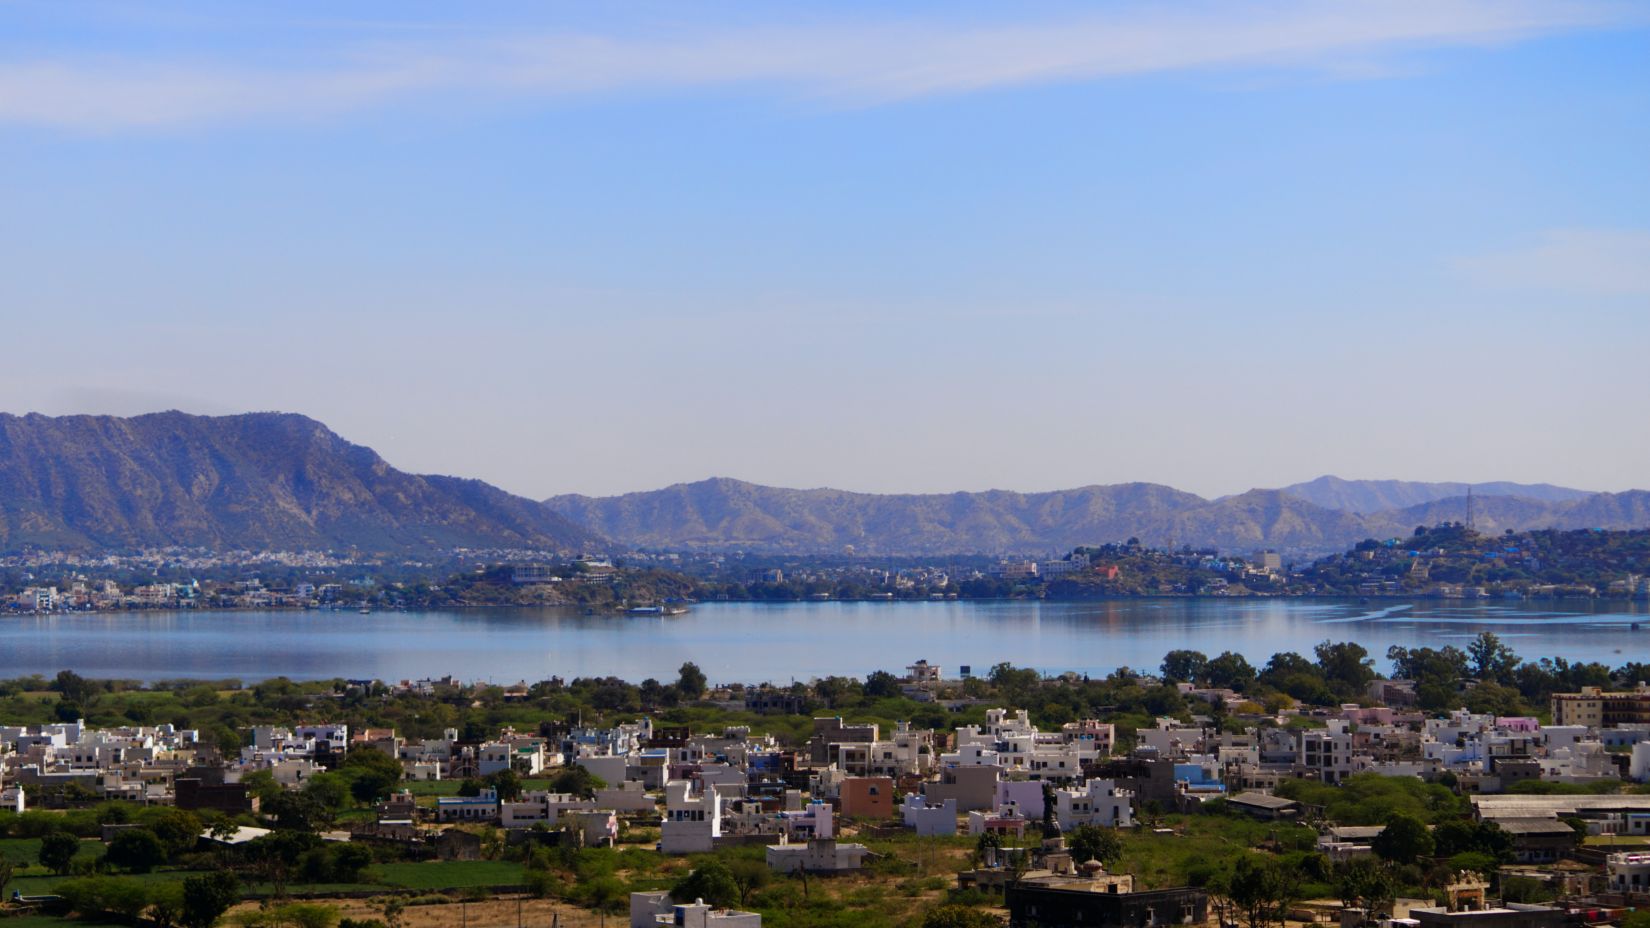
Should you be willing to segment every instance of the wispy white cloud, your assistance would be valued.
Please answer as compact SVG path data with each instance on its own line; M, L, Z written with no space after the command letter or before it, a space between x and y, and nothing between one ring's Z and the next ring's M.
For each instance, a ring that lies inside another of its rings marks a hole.
M1549 231L1539 243L1510 251L1467 258L1460 261L1459 268L1479 284L1493 287L1608 296L1650 296L1650 230L1565 229Z
M0 122L100 131L268 117L322 116L442 92L541 97L754 84L849 105L871 105L938 94L1193 69L1248 68L1314 69L1341 76L1387 74L1382 57L1417 48L1507 43L1564 30L1609 28L1644 23L1646 9L1605 0L1290 0L1280 3L1237 2L1111 7L1107 12L1055 21L984 25L897 20L717 28L708 25L673 35L558 33L348 44L313 50L285 65L254 68L208 58L185 62L133 56L82 57L65 52L0 62Z

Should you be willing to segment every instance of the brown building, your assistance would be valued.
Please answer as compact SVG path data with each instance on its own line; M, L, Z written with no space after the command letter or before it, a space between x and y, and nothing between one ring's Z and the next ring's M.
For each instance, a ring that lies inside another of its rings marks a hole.
M839 794L841 814L846 818L875 819L888 819L894 816L894 781L888 777L848 777L841 782Z

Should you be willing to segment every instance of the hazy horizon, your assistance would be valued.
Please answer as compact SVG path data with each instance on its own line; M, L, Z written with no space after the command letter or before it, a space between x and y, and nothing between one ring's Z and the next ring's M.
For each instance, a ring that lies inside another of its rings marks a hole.
M524 496L613 495L722 475L775 486L919 493L1153 482L1212 497L1337 475L1542 483L1609 492L1645 487L1650 460L1650 9L1606 0L1101 4L578 5L362 3L342 12L179 0L135 8L21 1L0 6L0 184L8 412L133 414L175 407L210 415L273 408L310 415L407 471L477 477Z

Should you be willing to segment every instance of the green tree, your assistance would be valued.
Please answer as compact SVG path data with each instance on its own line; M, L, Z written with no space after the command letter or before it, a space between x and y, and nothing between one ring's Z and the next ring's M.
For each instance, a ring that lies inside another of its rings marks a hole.
M205 875L186 878L182 885L182 912L179 921L184 928L210 928L240 897L240 883L233 873L219 870Z
M1472 668L1479 681L1509 682L1520 661L1514 650L1492 632L1483 631L1467 646L1467 653L1472 663Z
M865 696L870 699L877 699L897 697L901 695L901 691L899 679L887 671L878 670L870 673L866 678L863 685L863 691Z
M697 867L675 884L670 890L672 899L683 903L699 899L715 907L731 907L740 903L741 893L737 880L727 866L719 861L711 860Z
M55 677L50 688L59 693L64 701L83 705L90 704L102 689L99 685L69 670L62 670Z
M350 793L358 801L364 803L375 803L387 798L401 781L403 772L400 762L395 758L373 747L361 746L349 751L338 771L350 780Z
M1114 830L1088 824L1081 824L1066 835L1067 845L1074 861L1080 863L1095 859L1109 867L1122 858L1122 843Z
M1165 680L1172 683L1185 682L1198 682L1203 678L1209 661L1204 653L1196 650L1178 649L1166 654L1160 667Z
M551 792L571 794L586 799L594 798L596 790L605 787L606 783L583 766L574 765L563 769L551 778L550 787Z
M1369 658L1367 650L1357 643L1345 642L1338 643L1326 640L1315 647L1314 651L1318 666L1325 680L1343 697L1350 698L1361 695L1375 676L1373 659Z
M1372 840L1372 848L1376 854L1385 860L1400 864L1414 864L1419 858L1430 856L1434 849L1434 841L1426 825L1421 819L1406 813L1399 812L1391 815L1382 831Z
M165 846L152 830L147 828L133 827L119 830L109 842L103 858L109 865L121 868L133 873L147 873L166 861L168 856Z
M53 832L42 837L38 855L39 863L60 876L69 872L71 862L80 850L81 841L73 835L62 832Z
M1289 906L1295 901L1298 883L1278 862L1251 854L1246 854L1239 858L1228 881L1226 894L1242 915L1249 928L1267 928L1271 926L1282 926Z
M301 792L314 803L324 820L330 821L350 802L352 782L350 778L336 772L323 772L311 776L303 785Z
M706 690L708 682L706 676L697 664L690 661L683 663L679 669L679 677L676 685L684 698L691 700L698 700Z
M12 860L3 854L0 854L0 898L5 898L5 890L7 886L12 880L15 874L15 866Z
M752 894L766 886L771 881L772 871L763 861L739 858L729 862L728 869L739 891L739 905L743 907L749 905Z
M87 915L108 912L133 920L149 906L149 894L144 883L131 878L100 876L92 876L67 880L57 885L55 892L63 898L73 910Z
M495 790L502 801L513 801L521 795L523 789L521 776L512 768L505 768L486 776L483 782Z
M184 911L184 899L182 882L173 881L153 883L149 888L149 908L144 912L156 928L176 928L181 925Z
M1346 907L1363 910L1365 922L1371 921L1384 912L1396 896L1398 885L1389 865L1369 857L1357 857L1337 865L1333 874L1336 893Z
M1227 650L1209 661L1205 672L1206 682L1211 687L1228 688L1238 692L1245 692L1256 680L1256 671L1242 655Z
M199 816L190 811L174 808L164 808L143 817L143 823L159 839L165 850L167 859L171 860L193 849L196 845L203 830L203 825Z

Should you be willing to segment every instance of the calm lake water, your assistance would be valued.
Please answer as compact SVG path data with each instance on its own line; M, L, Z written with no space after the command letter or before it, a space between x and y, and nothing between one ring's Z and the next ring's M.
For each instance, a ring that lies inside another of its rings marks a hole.
M896 670L920 658L942 665L949 676L965 663L981 673L999 660L1052 672L1108 673L1118 667L1155 668L1170 649L1235 650L1259 665L1275 652L1293 649L1309 656L1313 645L1328 638L1364 644L1384 671L1387 646L1460 646L1483 629L1497 632L1524 657L1557 656L1618 666L1628 660L1650 660L1650 605L1643 602L1490 603L1191 600L1124 600L1093 603L984 602L735 604L708 602L677 618L589 616L563 609L390 612L184 612L0 618L0 678L72 669L86 676L147 680L185 678L381 678L389 681L445 675L498 682L596 675L671 680L684 660L696 661L714 682L806 679L832 674L861 676L875 669Z

